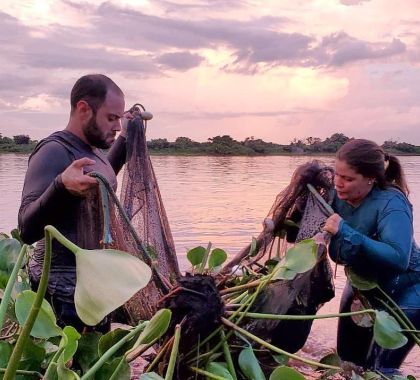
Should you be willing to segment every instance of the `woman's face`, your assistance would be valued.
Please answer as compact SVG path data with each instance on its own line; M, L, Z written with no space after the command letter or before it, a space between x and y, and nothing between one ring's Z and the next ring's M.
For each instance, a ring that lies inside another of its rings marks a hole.
M354 206L358 206L369 193L373 187L374 179L365 177L357 172L343 160L336 160L335 165L335 171L334 182L338 198Z

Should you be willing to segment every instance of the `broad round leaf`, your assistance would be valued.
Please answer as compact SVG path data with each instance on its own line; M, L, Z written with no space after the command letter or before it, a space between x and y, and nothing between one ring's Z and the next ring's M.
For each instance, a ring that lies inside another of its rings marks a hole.
M78 347L78 341L81 337L81 336L75 328L71 326L65 326L63 330L63 334L66 338L64 350L62 355L64 363L67 363L73 356L76 352Z
M161 309L152 317L140 335L138 342L141 344L150 344L153 340L158 339L164 334L165 334L169 326L171 319L172 315L172 311L169 309Z
M49 303L44 299L30 334L32 337L47 339L51 337L62 335L62 329L57 326L55 315ZM23 326L29 314L37 294L30 290L26 290L17 296L15 304L15 310L16 316L20 325Z
M217 376L219 376L225 379L226 380L234 380L232 376L227 368L225 363L211 362L206 366L206 371L211 373Z
M313 239L307 239L300 242L291 248L286 252L284 265L289 269L294 271L298 273L303 273L313 268L316 263L317 259L317 250L318 246Z
M165 380L162 377L154 372L149 372L151 373L146 373L141 375L139 378L139 380Z
M406 336L401 332L401 328L396 319L384 311L377 311L374 326L374 338L377 343L382 347L388 349L396 349L401 347L405 345L408 340Z
M321 358L320 363L335 366L340 367L341 365L341 360L337 353L330 353Z
M120 329L122 328L117 328L107 333L100 338L98 346L98 353L100 357L110 348L123 338L130 333L130 330ZM128 342L115 353L115 356L122 356L126 351L130 349L133 343L131 339L129 342Z
M88 332L90 333L83 334L78 342L78 350L74 356L74 360L82 370L84 374L88 371L93 364L95 362L99 359L98 350L98 346L101 335L96 332Z
M289 357L283 354L272 354L272 356L276 363L280 364L281 365L287 365L289 360Z
M187 258L192 265L194 267L201 264L205 256L206 250L205 248L201 246L197 246L187 252Z
M298 273L285 267L280 266L280 267L275 268L275 273L273 276L272 280L276 280L280 279L287 280L293 280L296 276Z
M98 324L105 316L123 304L142 288L146 286L150 279L152 274L151 269L143 262L137 258L125 252L109 249L103 250L80 250L76 252L76 267L77 279L75 293L75 302L77 314L84 323L91 326Z
M249 346L242 350L239 356L238 361L241 370L245 376L249 380L267 380L255 355L251 346Z
M15 264L18 259L21 248L21 244L17 239L8 238L0 240L0 270L7 272L9 274L11 273Z
M350 267L346 267L345 270L346 275L351 285L357 289L367 291L375 288L378 286L376 281L377 280L373 279L364 278L354 272Z
M7 366L8 362L13 350L13 346L11 344L4 341L0 341L0 368L4 368Z
M317 261L317 249L318 247L316 243L313 239L307 239L300 242L286 252L285 258L281 261L275 269L275 273L272 280L281 279L285 279L290 280L294 278L297 273L303 273L313 268Z
M210 269L215 268L223 264L227 258L227 253L223 250L218 248L214 248L216 249L213 249L210 255L208 266Z
M275 369L271 374L269 380L305 380L305 377L300 373L296 370L292 368L284 366L280 366Z

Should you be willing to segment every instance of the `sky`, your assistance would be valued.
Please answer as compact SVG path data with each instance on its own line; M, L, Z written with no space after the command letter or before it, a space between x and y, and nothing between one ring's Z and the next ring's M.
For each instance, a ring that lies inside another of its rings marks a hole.
M379 143L390 140L420 145L420 0L124 0L0 0L0 132L4 137L27 133L34 139L41 139L56 130L65 129L69 115L69 94L74 83L80 76L90 73L102 73L112 78L125 93L126 108L139 101L155 116L148 126L148 139L163 138L173 141L182 135L200 142L212 137L226 134L240 141L252 136L268 141L287 144L295 138L319 137L324 139L337 131L351 137L374 139Z

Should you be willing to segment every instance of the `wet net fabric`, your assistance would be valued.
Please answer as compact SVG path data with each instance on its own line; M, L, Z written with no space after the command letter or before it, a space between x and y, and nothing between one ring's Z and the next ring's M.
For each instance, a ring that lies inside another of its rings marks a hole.
M266 260L275 258L279 261L285 252L291 245L304 239L310 238L321 232L323 224L329 215L321 202L309 191L307 184L311 184L328 202L333 186L333 170L316 160L299 167L293 175L290 184L277 197L265 221L263 230L257 239L258 254L251 258L245 258L250 246L244 248L224 269L239 263L246 263L251 266L258 261L263 264ZM314 268L304 273L298 275L292 280L279 280L266 286L257 298L252 311L260 313L283 315L310 315L315 314L323 304L334 297L333 274L326 253L326 245L319 245L317 254L318 261ZM269 320L257 319L248 323L244 328L265 340L289 352L295 352L302 348L306 341L312 325L312 320L306 321Z
M115 194L111 193L110 189L99 180L99 191L85 200L80 217L81 222L79 232L84 247L93 248L102 247L116 249L128 252L142 260L152 267L152 278L148 285L131 298L124 306L124 318L118 317L119 321L135 324L140 320L150 319L159 308L158 302L167 292L171 285L180 275L174 244L154 171L147 150L144 124L141 118L137 117L129 121L127 141L127 159L124 169L119 202L123 208L119 209Z
M232 260L224 266L223 272L226 273L240 263L250 263L276 256L281 256L289 246L288 243L293 243L314 235L321 230L321 226L327 218L327 214L323 207L310 192L307 185L311 184L324 199L328 202L333 186L333 169L318 160L314 160L298 167L293 174L289 185L278 194L263 224L263 229L257 238L257 254L251 258L247 258L251 248L251 243L234 256Z

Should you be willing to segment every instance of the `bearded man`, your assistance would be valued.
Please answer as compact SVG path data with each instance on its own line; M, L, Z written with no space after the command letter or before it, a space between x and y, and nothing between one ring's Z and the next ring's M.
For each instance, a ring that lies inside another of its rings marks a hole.
M80 244L80 232L83 227L81 212L84 199L98 186L96 179L86 174L92 171L102 173L115 190L117 186L116 175L125 163L126 150L125 145L126 130L122 130L121 119L129 116L124 115L125 100L123 92L110 78L100 74L85 75L77 80L71 92L71 109L69 121L65 129L54 133L39 142L29 159L28 168L25 178L19 215L19 227L22 239L27 244L37 243L34 253L29 261L29 273L32 290L37 290L41 275L45 249L44 230L45 225L52 225L75 244ZM46 298L51 304L57 316L57 321L60 326L71 325L80 331L86 327L77 316L74 303L74 295L76 280L76 267L74 254L54 240L51 268ZM108 321L103 321L96 329L105 332L109 327ZM98 149L110 149L107 156ZM121 132L116 140L116 133Z

